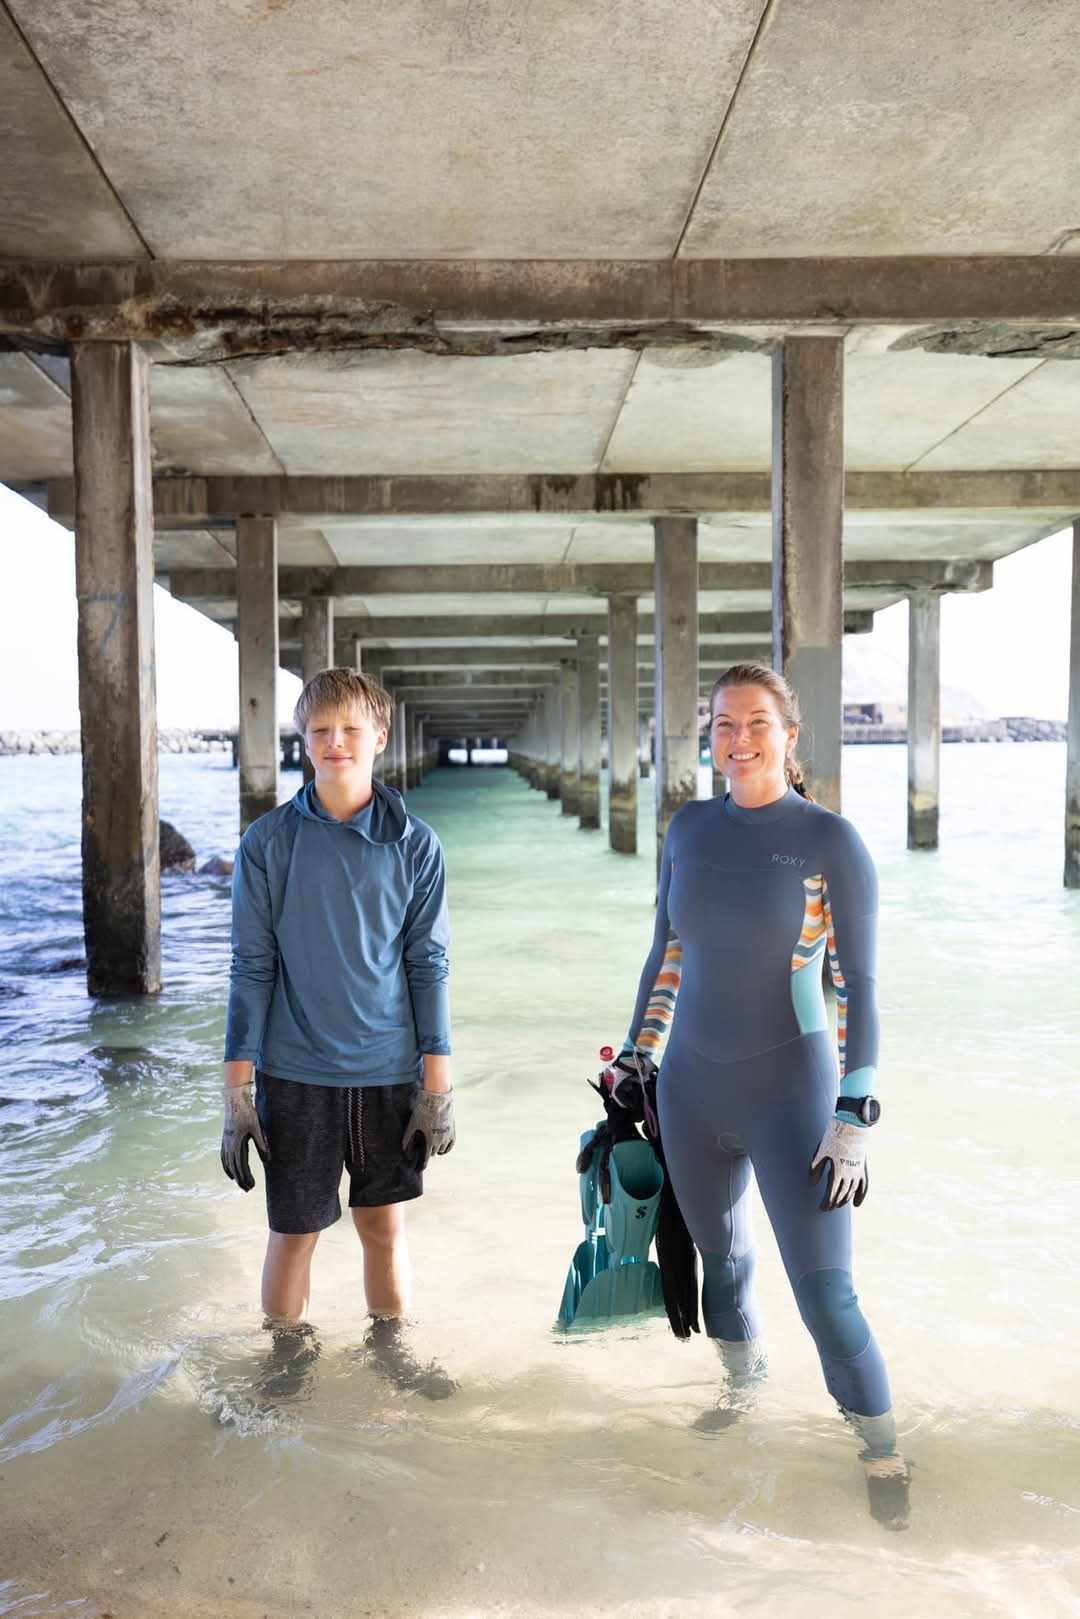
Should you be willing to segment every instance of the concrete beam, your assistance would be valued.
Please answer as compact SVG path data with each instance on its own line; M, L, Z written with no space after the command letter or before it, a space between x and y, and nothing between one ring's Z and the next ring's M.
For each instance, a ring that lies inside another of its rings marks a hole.
M278 664L277 533L274 518L248 517L239 520L237 531L237 565L239 669L240 694L238 736L240 823L242 833L258 817L277 806L279 745L276 711L276 681Z
M798 747L816 800L838 813L841 803L843 559L842 546L844 499L843 427L843 338L803 336L787 339L773 358L773 569L774 667L784 675L798 694L804 720Z
M278 584L280 599L299 602L312 593L336 598L388 595L495 594L575 595L652 594L652 569L646 564L496 563L424 566L418 565L359 567L280 567ZM941 561L900 559L852 561L845 571L845 582L853 588L874 588L908 594L913 590L982 591L992 585L992 563L960 559ZM770 591L773 568L766 562L708 562L699 565L699 589L717 591ZM233 600L236 587L236 571L216 568L169 571L171 594L182 600ZM827 339L800 340L826 343Z
M1064 883L1067 888L1080 888L1080 520L1073 525L1069 700L1067 735Z
M1080 264L1073 255L613 260L148 261L92 262L9 260L0 262L0 334L53 344L108 339L153 344L159 356L205 361L253 354L350 346L412 348L438 353L488 354L522 349L564 348L571 333L577 346L641 348L703 338L717 346L756 346L753 339L714 331L715 326L788 323L835 330L837 325L936 323L946 321L1076 321L1080 316Z
M614 516L766 514L771 508L770 472L737 471L697 473L395 475L391 476L157 476L153 483L155 526L162 530L232 524L238 515L249 512L322 522L345 518L384 520L405 517L566 517L582 520ZM846 504L848 511L903 512L1080 510L1080 469L1074 468L929 471L861 471L848 474ZM54 520L70 525L74 512L73 479L50 479L35 496Z
M73 368L74 455L78 488L75 553L78 612L78 655L82 756L82 878L88 990L91 995L150 994L160 989L160 893L155 681L148 366L143 353L128 343L108 343L78 349Z
M343 640L354 636L370 646L404 640L440 639L452 642L465 638L545 638L574 642L579 633L592 632L599 635L602 648L607 636L607 614L598 611L567 614L537 613L527 614L423 615L358 618L341 615L335 619L336 632ZM699 639L706 640L725 636L745 641L758 636L771 645L772 620L770 611L730 609L720 612L699 612ZM873 630L874 611L869 609L848 609L845 614L845 633L869 633ZM637 615L637 639L643 644L654 638L654 618L652 612ZM294 617L281 618L281 635L284 644L298 644L298 620Z
M631 596L612 596L609 601L608 662L609 672L608 707L609 771L609 845L616 853L637 854L637 715L638 653L636 637L637 601Z
M524 668L557 670L569 649L553 644L548 647L519 647L494 645L489 649L473 647L389 648L384 667L393 671L415 669L434 670ZM700 667L725 667L733 662L756 657L770 660L772 651L771 642L761 638L743 642L713 644L699 638ZM655 648L650 644L638 647L631 625L629 632L638 668L652 670ZM610 668L612 657L610 641L599 649L599 664L602 674Z
M655 520L654 592L658 630L655 687L656 741L656 853L658 870L667 829L676 811L696 796L699 747L698 696L697 593L698 589L697 520L693 518L664 518Z
M907 740L908 788L907 844L908 849L936 849L938 845L941 729L940 710L940 596L932 593L922 593L909 598L909 616Z

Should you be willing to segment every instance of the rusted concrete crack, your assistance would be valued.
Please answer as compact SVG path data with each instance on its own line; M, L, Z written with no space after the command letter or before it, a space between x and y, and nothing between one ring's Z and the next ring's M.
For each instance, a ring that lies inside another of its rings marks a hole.
M924 328L906 334L891 345L892 351L919 350L929 353L967 355L997 358L1004 357L1071 360L1080 359L1080 326L1042 326L1007 323L970 322L943 327Z

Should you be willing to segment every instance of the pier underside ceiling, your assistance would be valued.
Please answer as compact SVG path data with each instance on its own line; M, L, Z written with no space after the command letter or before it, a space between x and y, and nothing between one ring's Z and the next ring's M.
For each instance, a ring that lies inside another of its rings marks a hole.
M700 613L732 615L727 644L750 644L737 616L770 610L769 578L709 580L710 565L769 565L774 354L792 334L844 337L845 611L871 612L904 597L921 564L991 563L1073 520L1080 508L1080 234L1074 167L1080 10L1016 0L1004 26L961 0L914 0L902 11L833 0L660 0L628 28L618 5L501 7L406 0L391 8L309 8L245 0L236 5L103 2L88 31L83 0L3 0L0 16L0 479L34 493L62 521L73 522L70 350L81 342L134 340L149 354L157 577L213 619L236 621L235 590L197 588L197 575L236 572L236 518L275 515L283 622L299 617L306 593L333 594L339 631L391 648L390 620L461 620L444 645L542 646L544 625L605 612L608 593L627 588L649 616L655 516L699 515ZM476 572L507 567L563 570L533 587ZM631 578L575 588L575 568L638 568ZM336 570L406 570L355 588ZM858 564L893 564L889 578L858 574Z

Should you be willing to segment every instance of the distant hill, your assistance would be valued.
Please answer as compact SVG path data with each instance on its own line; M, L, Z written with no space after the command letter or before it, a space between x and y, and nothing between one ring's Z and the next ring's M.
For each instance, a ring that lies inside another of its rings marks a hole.
M875 646L870 636L850 635L844 641L843 676L843 699L845 703L879 703L886 707L899 705L907 709L907 657ZM969 691L943 684L941 698L943 723L958 723L966 720L996 718L982 701Z

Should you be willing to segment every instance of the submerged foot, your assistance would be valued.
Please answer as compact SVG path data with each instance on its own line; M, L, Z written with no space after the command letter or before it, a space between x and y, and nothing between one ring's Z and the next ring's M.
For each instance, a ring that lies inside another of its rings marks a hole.
M767 1376L767 1361L758 1339L735 1345L715 1338L713 1342L724 1364L726 1373L726 1387L714 1406L701 1413L692 1424L693 1430L705 1434L715 1434L733 1426L740 1418L755 1408L758 1390Z
M898 1453L887 1457L863 1457L870 1512L873 1519L889 1530L898 1531L908 1529L910 1522L910 1503L909 1499L910 1471L904 1459Z
M314 1367L321 1353L321 1347L314 1328L308 1323L271 1326L272 1345L256 1380L256 1393L263 1400L291 1400L301 1394L309 1384Z
M364 1340L366 1356L380 1373L404 1392L414 1392L432 1400L447 1399L456 1392L458 1385L436 1362L420 1363L412 1354L405 1339L402 1322L398 1318L374 1317Z

